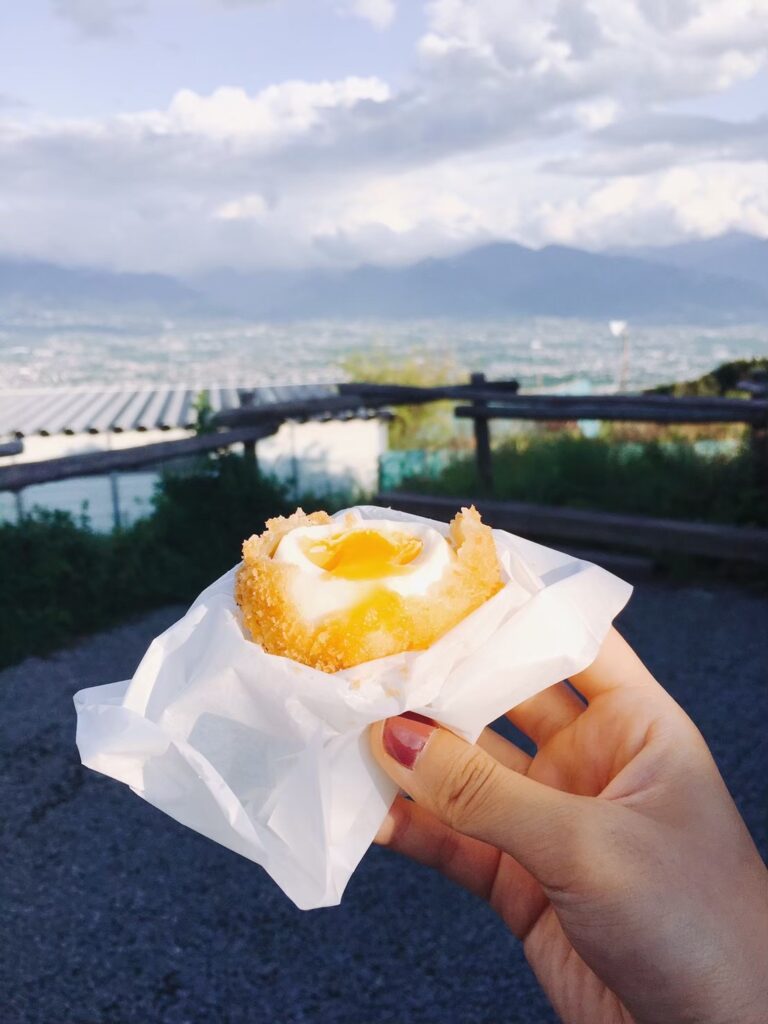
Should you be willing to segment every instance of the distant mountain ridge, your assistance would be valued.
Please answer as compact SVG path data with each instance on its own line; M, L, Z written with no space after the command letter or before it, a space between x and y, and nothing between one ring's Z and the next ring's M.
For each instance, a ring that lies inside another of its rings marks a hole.
M630 256L658 263L751 282L763 288L768 287L768 240L740 232L731 232L711 238L659 247L641 247L612 250L621 255Z
M92 268L70 268L40 261L23 261L0 258L0 314L28 311L32 307L85 310L96 309L134 309L161 310L175 313L194 312L205 302L197 292L182 282L170 276L150 273L122 273Z
M224 268L194 275L182 281L160 274L118 274L100 270L69 269L46 263L23 263L0 259L0 313L34 307L153 310L168 316L203 315L285 320L319 318L502 318L508 316L546 316L730 322L747 319L768 320L768 241L746 235L726 235L719 238L664 248L593 252L553 244L537 251L512 242L491 243L448 258L431 258L401 268L368 264L350 270L246 271Z
M692 267L670 265L668 252L660 261L629 253L592 253L555 244L536 251L514 243L492 243L449 258L431 258L402 268L367 265L345 271L256 272L251 274L217 272L192 278L190 283L209 298L246 316L285 318L334 317L497 317L522 315L694 319L768 318L768 288L758 280Z

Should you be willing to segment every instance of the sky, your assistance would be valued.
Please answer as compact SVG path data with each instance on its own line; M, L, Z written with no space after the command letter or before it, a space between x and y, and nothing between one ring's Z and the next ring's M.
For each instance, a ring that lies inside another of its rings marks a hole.
M666 244L739 230L768 238L768 0L363 0L27 0L0 5L0 258L42 259L68 265L189 275L225 266L243 269L404 263L452 254L496 239L538 247L553 243L589 248Z

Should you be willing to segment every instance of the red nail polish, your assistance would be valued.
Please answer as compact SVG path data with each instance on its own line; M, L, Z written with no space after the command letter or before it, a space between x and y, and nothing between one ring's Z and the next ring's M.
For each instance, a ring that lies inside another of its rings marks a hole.
M421 716L415 717L409 715L388 719L385 723L383 733L383 744L386 751L392 758L409 770L413 768L417 759L435 728L434 724Z

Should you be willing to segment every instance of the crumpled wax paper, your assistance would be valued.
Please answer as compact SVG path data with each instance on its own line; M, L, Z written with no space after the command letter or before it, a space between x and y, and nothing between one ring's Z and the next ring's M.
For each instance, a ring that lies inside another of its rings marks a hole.
M237 566L206 589L181 619L153 641L132 679L79 691L74 698L78 716L77 742L83 764L128 785L135 793L180 822L263 866L300 909L337 905L352 874L374 837L398 789L374 762L368 746L368 725L408 710L427 715L473 743L487 724L534 694L590 665L612 621L630 597L631 586L595 565L501 531L493 531L506 586L427 650L393 655L329 675L264 651L245 635L233 593ZM359 517L426 523L447 536L446 524L388 509L366 506L351 510Z

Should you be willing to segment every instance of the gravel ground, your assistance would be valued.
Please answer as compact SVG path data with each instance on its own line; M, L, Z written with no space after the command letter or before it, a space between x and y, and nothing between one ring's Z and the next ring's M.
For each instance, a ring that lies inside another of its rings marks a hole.
M317 1022L337 1024L546 1023L555 1020L516 944L486 906L427 871L380 849L372 849L350 882L342 907L301 914L258 867L167 819L117 783L80 768L75 748L72 694L79 688L129 676L150 639L178 616L180 609L166 609L43 660L32 659L0 674L0 744L3 788L0 971L4 1024L240 1024ZM624 632L704 732L739 807L765 856L766 838L762 813L766 758L765 711L768 664L768 601L742 591L641 584L620 623Z

